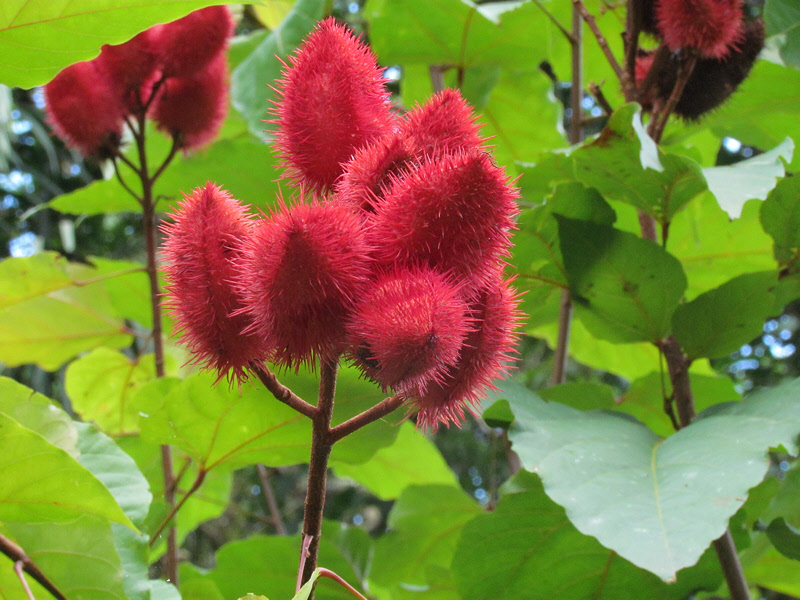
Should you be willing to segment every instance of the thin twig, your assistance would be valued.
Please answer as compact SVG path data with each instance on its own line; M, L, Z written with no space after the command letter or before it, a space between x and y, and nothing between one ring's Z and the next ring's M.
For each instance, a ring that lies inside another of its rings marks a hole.
M369 600L359 592L335 572L325 568L319 568L319 576L331 579L337 582L350 592L353 596L359 600Z
M448 65L429 65L429 75L434 93L440 93L444 88L444 72L451 67Z
M575 38L541 2L541 0L533 0L534 4L538 7L559 30L562 34L568 41L571 44L575 43Z
M697 62L697 55L691 54L680 64L676 81L672 91L667 101L658 114L654 114L648 128L648 132L656 143L660 143L666 124L676 105L680 99Z
M642 3L636 0L627 0L626 21L626 30L624 35L625 45L625 70L629 81L635 82L635 67L638 50L638 41L641 29L643 15L642 14ZM626 101L630 102L637 99L635 96L637 91L634 85L626 89ZM627 92L631 92L633 97L628 97Z
M369 409L336 426L330 430L329 437L330 443L335 443L355 431L369 424L382 418L396 410L405 402L406 398L403 394L397 394L383 400Z
M309 418L313 419L317 413L317 408L307 402L295 394L288 388L280 383L275 376L265 365L253 362L250 366L251 371L256 375L261 382L273 395L276 399Z
M721 537L713 542L714 547L724 574L731 596L731 600L750 600L749 588L738 555L738 553L729 528Z
M148 543L151 548L154 545L161 533L172 520L180 509L185 503L201 486L205 478L207 471L201 467L195 480L192 485L177 504L174 504L169 512L153 533ZM173 526L172 531L175 531Z
M22 585L29 600L36 600L29 585L24 575L24 563L21 561L16 561L13 568Z
M269 481L270 473L264 465L259 463L257 469L262 489L271 518L270 520L279 536L285 536L287 533L273 490Z
M62 593L38 567L30 557L26 554L22 548L8 538L0 534L0 552L6 556L16 564L22 564L22 570L28 574L58 600L67 600L66 596Z
M117 179L123 188L141 205L143 201L141 197L133 191L133 190L125 181L119 169L118 163L116 157L112 162L115 174Z
M607 115L611 115L613 112L613 108L605 96L601 89L599 85L592 81L588 86L590 91L594 97L596 101L601 107ZM584 120L584 124L587 122Z
M176 155L181 146L181 136L179 135L173 135L171 148L169 153L165 159L150 179L151 184L155 182L172 161Z
M607 60L625 89L630 85L627 75L615 57L605 37L598 27L595 19L588 11L581 0L573 0L573 5L578 9L579 13L583 19L588 25Z

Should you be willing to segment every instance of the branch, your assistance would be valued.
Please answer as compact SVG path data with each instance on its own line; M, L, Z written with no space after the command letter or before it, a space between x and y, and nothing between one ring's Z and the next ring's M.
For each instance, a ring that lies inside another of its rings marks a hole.
M169 153L163 162L158 168L154 174L150 179L151 184L156 181L171 162L173 160L181 146L181 136L179 135L173 135L171 148Z
M622 84L625 91L632 85L627 75L620 65L613 53L605 37L598 27L594 17L590 14L581 0L573 0L573 5L577 10L589 27L607 60Z
M353 596L359 600L367 600L367 598L360 593L335 572L325 568L319 568L319 577L325 577L337 582L350 592Z
M25 579L23 571L24 565L21 560L14 563L14 570L21 583L22 586L29 600L35 600L35 598L26 579Z
M263 365L254 362L249 365L251 370L261 382L273 395L276 399L309 418L314 419L317 414L317 408L307 402L298 396L287 387L281 384L273 373Z
M143 201L141 197L133 191L131 187L125 182L119 169L118 163L116 159L121 157L123 155L119 155L112 160L113 165L115 174L117 179L123 188L141 205ZM131 164L128 160L126 164Z
M654 114L648 127L648 133L658 145L660 141L668 119L682 95L686 85L697 63L697 56L691 53L686 60L681 62L675 84L667 102L657 114Z
M287 532L284 524L277 504L276 499L269 481L269 472L265 466L259 463L257 469L262 489L271 518L270 520L274 527L278 535L286 536Z
M606 114L610 116L613 112L613 108L605 96L602 90L598 84L591 82L588 87L590 91L595 98L596 102L599 104Z
M336 426L330 430L329 439L332 444L337 442L348 435L369 424L393 412L401 406L405 402L406 398L403 394L397 394L383 400L369 409Z
M573 36L556 18L541 2L541 0L533 0L534 4L539 8L560 31L568 41L571 45L575 43L575 39Z
M27 555L22 548L12 541L4 536L0 534L0 551L15 563L15 570L17 570L17 565L21 563L21 569L27 573L58 600L67 600L65 595L57 588Z
M153 533L148 543L149 548L153 546L162 532L175 516L180 509L185 503L201 486L205 478L207 472L204 468L199 467L198 475L190 488L181 499L179 503L173 505L170 511ZM173 527L170 533L175 530Z

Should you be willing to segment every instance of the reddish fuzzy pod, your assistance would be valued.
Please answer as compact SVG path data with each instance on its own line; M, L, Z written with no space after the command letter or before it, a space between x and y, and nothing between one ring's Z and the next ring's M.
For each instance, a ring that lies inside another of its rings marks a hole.
M361 293L370 276L369 253L359 217L347 206L337 203L314 203L286 207L260 224L248 249L242 268L241 288L246 310L254 319L253 331L263 337L274 350L271 359L279 365L296 369L303 365L312 365L317 357L334 358L341 352L345 334L345 324L352 306Z
M457 363L448 369L443 380L430 383L426 389L414 392L413 406L417 409L417 427L435 430L441 424L459 424L464 418L465 409L471 411L485 393L494 387L492 381L508 372L506 362L510 360L516 343L516 329L520 320L518 295L508 282L502 280L498 274L493 282L488 284L469 308L474 320L474 325L468 333Z
M230 10L225 6L211 6L193 12L178 20L153 28L153 43L158 50L162 73L169 77L188 77L203 69L225 49L228 37L232 34L234 25Z
M461 297L459 287L440 274L429 268L396 271L379 277L355 308L349 327L349 341L353 361L368 376L385 388L425 390L429 382L441 381L446 369L457 361L469 324L466 314L466 305Z
M434 158L450 153L476 149L481 147L483 140L479 134L479 127L476 123L470 107L457 90L448 88L434 95L423 106L417 106L407 114L401 126L401 133L408 137L410 147L415 156L419 158L425 157Z
M243 207L225 191L210 182L183 199L173 216L174 223L161 225L166 236L164 248L167 305L176 321L182 340L190 349L193 362L218 372L220 377L231 376L240 381L246 377L245 371L250 363L264 358L265 350L260 338L243 332L250 324L249 316L242 314L233 314L242 306L234 284L238 274L236 262L241 256L243 243L251 235L251 223Z
M720 59L725 58L742 39L744 34L744 21L742 9L743 0L658 0L655 10L658 29L667 45L673 52L685 48L695 49L703 58Z
M180 136L182 149L188 150L199 148L210 142L217 134L226 116L228 95L226 55L220 54L201 71L189 77L168 78L163 84L152 110L153 119L157 122L159 130Z
M60 72L51 82L44 86L44 91L48 120L58 136L65 140L68 145L78 150L84 155L108 158L115 154L120 142L124 115L122 104L104 73L99 67L96 61L75 63Z
M480 287L496 269L498 261L510 245L509 233L517 210L515 200L519 195L508 182L502 169L496 166L486 153L473 150L443 157L439 160L426 163L401 178L396 178L373 217L369 235L375 246L375 257L380 265L388 270L397 265L406 266L425 264L442 272L451 273L457 280L470 280L470 287Z
M276 146L289 178L315 191L328 191L342 173L345 164L357 150L390 131L392 122L383 78L371 50L343 27L330 18L319 24L289 61L290 65L277 85L279 99L276 103Z
M122 101L133 111L143 102L138 96L140 90L153 75L156 70L158 61L158 54L153 39L153 30L149 29L139 34L127 42L119 45L104 45L97 60L99 65L118 92Z
M345 167L344 173L336 185L336 196L337 200L368 213L374 213L377 206L382 200L391 182L391 177L400 177L413 163L412 154L406 137L397 135L387 135L357 151Z

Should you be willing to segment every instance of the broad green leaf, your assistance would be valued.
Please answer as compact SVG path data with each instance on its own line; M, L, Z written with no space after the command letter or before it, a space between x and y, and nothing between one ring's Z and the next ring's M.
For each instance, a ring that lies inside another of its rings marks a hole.
M339 476L352 479L364 486L382 500L394 499L409 485L437 484L456 485L457 481L454 474L449 468L434 444L414 428L413 424L407 422L402 424L397 438L392 445L379 450L366 462L356 465L333 461L331 465Z
M800 379L787 384L751 395L744 401L715 407L713 412L664 440L638 422L607 412L580 412L566 406L543 402L532 392L523 404L509 398L516 418L509 437L525 468L536 471L543 479L547 495L566 508L570 520L583 533L595 536L604 546L670 582L678 570L696 563L708 545L725 531L729 519L745 501L748 489L759 483L767 470L766 450L781 445L797 452L796 441L800 425L800 407L797 403Z
M153 580L149 578L149 564L152 560L149 549L147 536L139 534L118 525L113 525L114 544L122 564L124 573L123 582L125 594L129 600L181 600L181 593L171 584L162 580Z
M782 555L778 551L773 549L764 555L754 564L746 569L745 575L750 585L756 585L794 597L800 596L800 571L797 567L797 562Z
M671 317L686 287L686 278L678 261L653 242L605 225L559 217L559 234L562 254L576 310L589 331L599 338L618 343L656 341L669 334Z
M594 187L608 200L618 200L630 204L652 216L660 223L668 223L688 202L708 188L699 164L686 157L658 149L651 138L643 131L638 104L629 104L614 113L603 131L597 139L573 153L576 178L588 185Z
M671 224L667 248L669 252L680 260L688 280L687 299L692 299L701 293L717 287L741 274L775 269L772 253L772 241L762 228L758 220L758 211L762 203L755 200L745 203L741 218L731 221L710 193L706 194L689 205L685 210L678 214Z
M225 598L239 598L249 593L262 594L271 599L291 598L295 593L298 559L301 546L300 535L290 536L257 536L227 543L216 554L217 566L204 577L214 582ZM357 576L336 547L323 535L320 542L319 565L333 571L352 584L357 581ZM342 587L334 583L316 586L315 597L321 600L352 600L352 596Z
M357 577L356 581L350 581L353 586L357 582L364 588L364 582L370 570L374 547L374 541L366 530L356 526L351 526L344 523L331 521L323 521L322 535L338 549L342 556L346 560Z
M46 83L62 69L72 63L91 59L98 55L102 44L118 44L126 41L139 32L156 24L175 20L194 10L213 4L226 3L218 0L83 0L65 3L48 0L4 0L0 13L0 83L13 87L29 88Z
M764 229L774 239L774 254L777 261L782 265L786 265L795 270L794 263L800 256L800 180L796 177L787 177L778 183L760 208L760 219Z
M787 136L795 140L800 139L800 122L797 118L797 106L796 99L800 93L800 70L787 68L759 59L748 77L728 102L705 118L704 124L721 137L728 136L738 139L743 143L761 148L773 148L779 145ZM796 154L792 162L792 167L796 169L800 156Z
M377 541L369 578L380 586L393 588L423 585L427 584L429 570L433 567L449 567L463 525L481 512L481 508L459 488L450 486L410 486L404 491L395 504L389 516L389 532Z
M680 305L673 316L673 331L689 359L705 358L718 358L730 354L762 332L764 321L773 313L774 299L774 290L777 284L777 275L774 271L740 275L719 287L702 294L690 302Z
M780 55L786 65L800 68L800 7L792 0L766 0L764 10L764 19L768 35L780 38Z
M152 354L145 355L135 360L130 360L124 353L101 346L70 364L66 371L65 388L74 409L85 420L92 421L109 434L123 434L138 432L138 412L131 401L132 397L141 386L155 378L155 368Z
M68 523L52 523L38 522L18 523L4 522L0 528L3 534L14 540L64 595L71 600L128 600L123 588L124 574L122 564L114 546L111 523L99 517L85 514ZM27 599L17 581L12 594L6 598L17 600ZM1 569L14 575L9 561L7 570L4 563ZM42 590L40 598L50 597L49 593Z
M271 88L279 77L283 68L283 62L300 44L303 39L323 16L324 0L298 0L277 28L234 70L231 81L232 104L244 117L251 132L260 139L264 137L265 124L263 120L269 119L273 101L277 99L277 95ZM261 173L260 168L255 173Z
M501 598L508 600L635 600L643 598L676 599L685 597L697 588L696 577L705 582L705 589L714 590L722 578L713 566L693 575L693 580L679 576L678 585L666 585L655 576L638 568L601 545L594 538L581 534L570 522L563 509L546 496L538 479L523 472L526 476L526 491L503 496L494 512L479 515L464 526L452 565L463 600L481 600L487 598Z
M133 459L116 445L113 440L93 426L85 423L77 423L79 436L78 447L80 454L77 461L100 481L112 495L123 511L135 525L140 526L147 515L152 497L147 481L136 465Z
M78 457L78 432L72 419L49 399L12 379L5 377L0 377L0 413L3 413L44 438L49 442L74 457Z
M794 560L800 560L800 531L787 523L785 519L781 518L777 518L771 522L767 528L766 533L768 537L776 549L783 555Z
M65 522L85 514L97 516L132 527L131 522L102 483L66 452L51 443L5 414L0 413L0 506L0 520L10 522L40 521Z
M729 166L712 167L703 169L703 173L708 183L708 187L715 196L720 206L733 219L739 218L745 201L752 199L764 200L779 180L785 175L784 161L791 163L794 150L794 143L791 138L786 138L780 145L767 152Z
M674 428L664 409L664 397L672 394L671 384L667 373L653 372L632 382L629 388L621 398L615 410L631 415L643 423L659 436L666 437L674 433ZM690 382L696 408L698 412L716 404L741 400L735 389L733 381L729 377L705 375L690 373Z
M145 385L136 396L135 405L140 414L140 425L143 437L150 441L177 446L189 455L198 465L207 470L222 466L229 470L260 462L274 466L298 463L307 460L310 441L310 429L308 419L276 400L262 386L251 383L243 385L241 390L229 388L225 381L215 385L215 378L207 373L191 376L176 385L163 397L156 384Z
M538 392L541 398L548 402L557 402L581 410L614 409L615 404L614 395L611 387L587 381L577 381L553 386L543 389Z
M259 4L253 5L253 9L259 20L263 24L269 29L275 29L288 14L292 8L293 0L264 0Z

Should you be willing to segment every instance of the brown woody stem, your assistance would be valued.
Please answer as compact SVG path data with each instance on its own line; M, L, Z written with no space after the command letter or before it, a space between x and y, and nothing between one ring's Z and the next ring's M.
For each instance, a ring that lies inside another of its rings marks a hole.
M375 421L380 419L398 409L406 400L405 396L401 394L397 394L389 397L367 410L338 425L330 430L329 437L331 443L335 443L359 429Z
M295 394L287 387L283 385L278 381L276 376L263 364L255 363L251 363L250 368L252 372L256 375L261 382L273 395L276 399L309 418L314 419L318 411L317 408L307 402Z
M27 585L19 573L19 569L28 574L58 600L67 600L66 596L60 591L38 567L22 548L12 541L4 536L0 534L0 551L15 563L14 568L26 586Z

